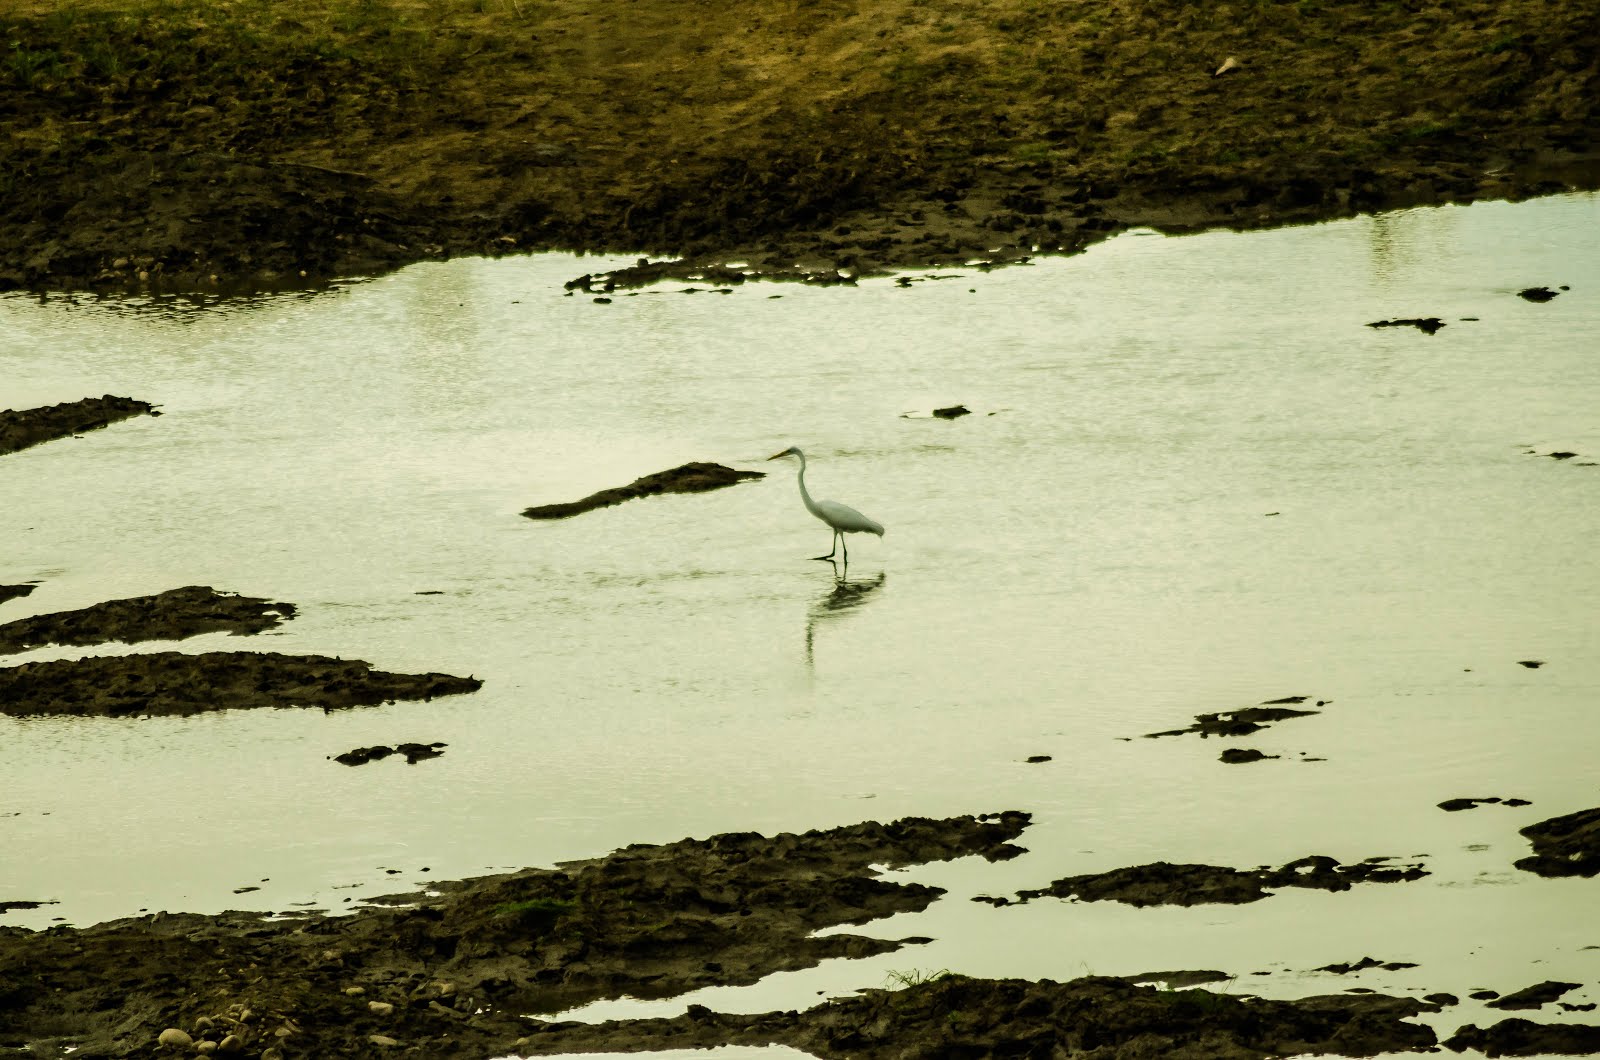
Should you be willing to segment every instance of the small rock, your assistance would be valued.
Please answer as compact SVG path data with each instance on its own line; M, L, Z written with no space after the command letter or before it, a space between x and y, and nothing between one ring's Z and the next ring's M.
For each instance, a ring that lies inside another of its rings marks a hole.
M1387 319L1368 323L1366 327L1377 328L1409 326L1414 327L1426 334L1432 335L1446 325L1440 318L1434 317L1427 318L1403 318Z
M1530 302L1541 303L1547 302L1557 297L1558 292L1547 287L1533 287L1518 291L1518 296Z
M344 993L350 996L357 996L365 994L365 988L358 985L345 988Z
M1030 755L1025 761L1030 764L1034 764L1046 762L1053 760L1051 755Z
M368 1036L369 1043L373 1045L387 1047L395 1047L401 1043L394 1038L383 1035L374 1034Z
M371 1001L368 1005L369 1011L375 1015L386 1017L392 1015L395 1007L391 1003L379 1001Z
M1220 754L1219 760L1228 764L1243 764L1281 756L1268 755L1258 749L1234 748L1227 748Z
M971 414L971 410L963 405L955 405L955 406L933 409L932 415L939 418L952 419Z
M193 1043L193 1038L186 1032L177 1028L167 1028L159 1034L157 1041L160 1046L172 1049L188 1049Z
M195 1044L194 1048L197 1053L203 1055L208 1055L217 1051L218 1047L218 1043L207 1040L203 1040Z
M230 1034L225 1037L219 1042L217 1047L219 1052L229 1054L236 1053L242 1051L244 1044L243 1039L238 1034Z
M1526 668L1535 669L1544 666L1544 660L1519 660L1518 664Z

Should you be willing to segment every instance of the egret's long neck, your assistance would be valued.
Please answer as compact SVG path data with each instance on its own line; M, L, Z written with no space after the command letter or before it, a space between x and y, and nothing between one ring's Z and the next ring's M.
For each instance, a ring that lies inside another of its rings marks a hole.
M816 506L807 489L804 478L806 467L806 461L803 454L796 454L800 461L800 468L798 474L798 486L805 507L814 514L818 514Z

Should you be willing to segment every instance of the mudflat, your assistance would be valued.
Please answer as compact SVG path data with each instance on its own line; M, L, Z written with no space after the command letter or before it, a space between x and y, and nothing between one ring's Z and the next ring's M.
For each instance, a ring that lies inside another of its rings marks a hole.
M826 279L880 269L1074 250L1129 225L1255 227L1421 203L1516 197L1600 184L1600 9L1517 0L1388 3L1089 3L816 0L694 6L650 0L598 6L570 0L314 0L217 4L191 0L19 0L0 13L0 129L9 144L0 177L0 288L227 292L313 284L435 258L557 249L667 255Z

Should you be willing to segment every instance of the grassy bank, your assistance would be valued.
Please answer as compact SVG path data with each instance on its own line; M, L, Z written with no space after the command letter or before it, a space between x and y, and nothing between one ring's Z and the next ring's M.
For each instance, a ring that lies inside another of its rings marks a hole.
M1485 0L1446 5L1409 0L1248 0L1219 4L1122 0L888 0L866 5L847 0L630 0L602 6L563 0L89 0L66 8L30 0L0 8L0 119L9 145L0 173L0 285L83 286L250 284L371 271L430 256L553 247L914 263L1004 244L1069 246L1114 222L1255 224L1406 202L1534 193L1572 181L1593 186L1600 131L1600 8Z

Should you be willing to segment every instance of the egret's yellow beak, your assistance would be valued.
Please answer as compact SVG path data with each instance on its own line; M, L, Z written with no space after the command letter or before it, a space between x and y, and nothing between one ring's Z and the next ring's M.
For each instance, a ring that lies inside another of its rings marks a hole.
M767 458L769 461L779 459L790 455L787 450Z

